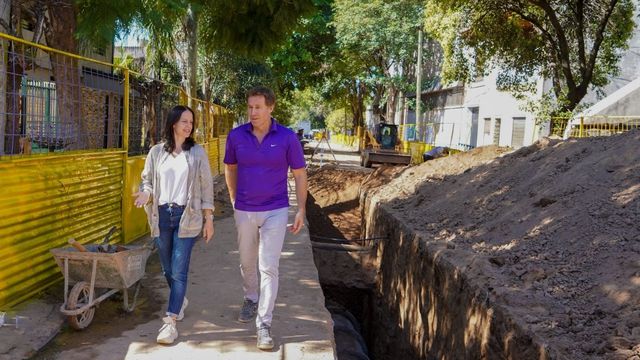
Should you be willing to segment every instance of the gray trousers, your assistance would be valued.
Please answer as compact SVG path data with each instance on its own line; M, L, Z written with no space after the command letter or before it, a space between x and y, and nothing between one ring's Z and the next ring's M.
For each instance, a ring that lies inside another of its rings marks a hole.
M257 212L249 212L236 209L234 215L238 236L237 240L239 249L241 274L243 279L243 289L245 298L258 303L258 312L256 318L256 325L264 324L271 325L273 311L278 291L279 261L287 228L288 214L288 207L274 210ZM260 282L258 276L258 269L260 273Z

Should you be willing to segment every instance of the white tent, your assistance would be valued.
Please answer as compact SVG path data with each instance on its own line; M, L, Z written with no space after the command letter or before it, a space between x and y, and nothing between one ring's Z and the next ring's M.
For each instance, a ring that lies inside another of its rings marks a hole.
M640 77L627 84L582 112L574 116L569 122L564 133L564 138L568 138L573 131L580 126L581 119L585 125L600 124L607 124L613 126L618 126L640 125Z

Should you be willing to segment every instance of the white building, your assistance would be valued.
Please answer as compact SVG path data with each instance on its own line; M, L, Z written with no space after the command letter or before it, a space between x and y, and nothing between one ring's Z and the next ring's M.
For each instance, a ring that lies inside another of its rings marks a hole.
M426 127L418 138L436 146L447 146L455 149L466 150L474 147L490 145L508 146L516 148L529 145L549 133L545 124L536 124L535 114L522 110L525 104L514 97L508 92L498 90L496 83L498 71L494 71L486 77L462 86L458 84L444 88L439 84L421 93L422 102L427 104L422 117ZM580 116L593 118L597 115L620 116L635 116L636 121L640 115L640 104L637 100L640 95L640 59L640 28L636 30L629 43L629 47L620 62L620 74L612 78L610 83L599 91L591 89L582 101L583 106L589 106ZM549 90L549 83L538 78L534 100ZM405 116L406 124L415 124L415 114L411 111ZM413 140L412 127L408 126L409 130L404 139Z

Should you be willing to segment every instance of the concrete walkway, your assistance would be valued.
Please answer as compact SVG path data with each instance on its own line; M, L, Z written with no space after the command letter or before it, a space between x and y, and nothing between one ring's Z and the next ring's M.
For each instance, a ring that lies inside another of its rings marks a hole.
M100 334L95 334L96 342L59 353L57 358L64 359L266 359L335 359L335 345L330 314L324 306L324 300L312 254L307 226L297 235L287 234L280 264L280 287L272 325L275 347L273 351L261 351L256 348L255 323L243 324L236 320L243 299L235 229L233 217L216 220L214 239L206 246L203 241L198 241L193 251L188 292L189 305L183 321L178 323L179 337L175 344L168 346L159 345L155 341L165 308L158 312L156 320L139 325L116 338L101 338ZM162 274L147 274L144 286L157 287L157 296L168 300L168 289ZM290 222L295 214L290 210ZM86 331L92 331L90 326Z

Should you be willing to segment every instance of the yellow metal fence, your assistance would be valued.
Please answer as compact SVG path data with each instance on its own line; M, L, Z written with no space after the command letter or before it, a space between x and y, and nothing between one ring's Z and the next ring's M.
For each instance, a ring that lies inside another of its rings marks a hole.
M132 206L132 194L138 189L141 171L149 148L161 140L163 125L168 111L178 103L191 105L196 113L196 139L208 152L213 174L222 174L226 136L233 123L233 114L218 105L186 97L184 89L149 78L110 63L102 62L63 52L0 33L0 197L5 205L0 210L0 255L3 260L0 269L0 309L6 309L21 302L62 278L48 250L65 245L70 237L83 244L99 242L113 225L117 228L111 243L128 243L148 233L144 211Z
M540 134L566 138L579 138L599 136L609 136L640 128L640 116L590 115L592 116L580 116L572 118L555 118L539 121L538 126L544 130L539 132ZM427 142L411 140L401 140L401 151L411 154L413 164L423 163L423 154L435 147L435 136L430 136L430 129L434 128L435 124L425 124ZM343 134L336 134L331 136L332 141L343 145L363 147L365 140L368 130L358 127L356 136L350 136ZM407 124L398 126L398 135L400 139L416 139L416 124ZM449 154L468 150L472 147L460 143L456 144L450 143Z
M578 138L598 136L608 136L617 134L636 129L640 129L640 116L617 116L594 115L590 116L582 116L574 118L554 118L546 122L550 128L549 134L565 138Z

